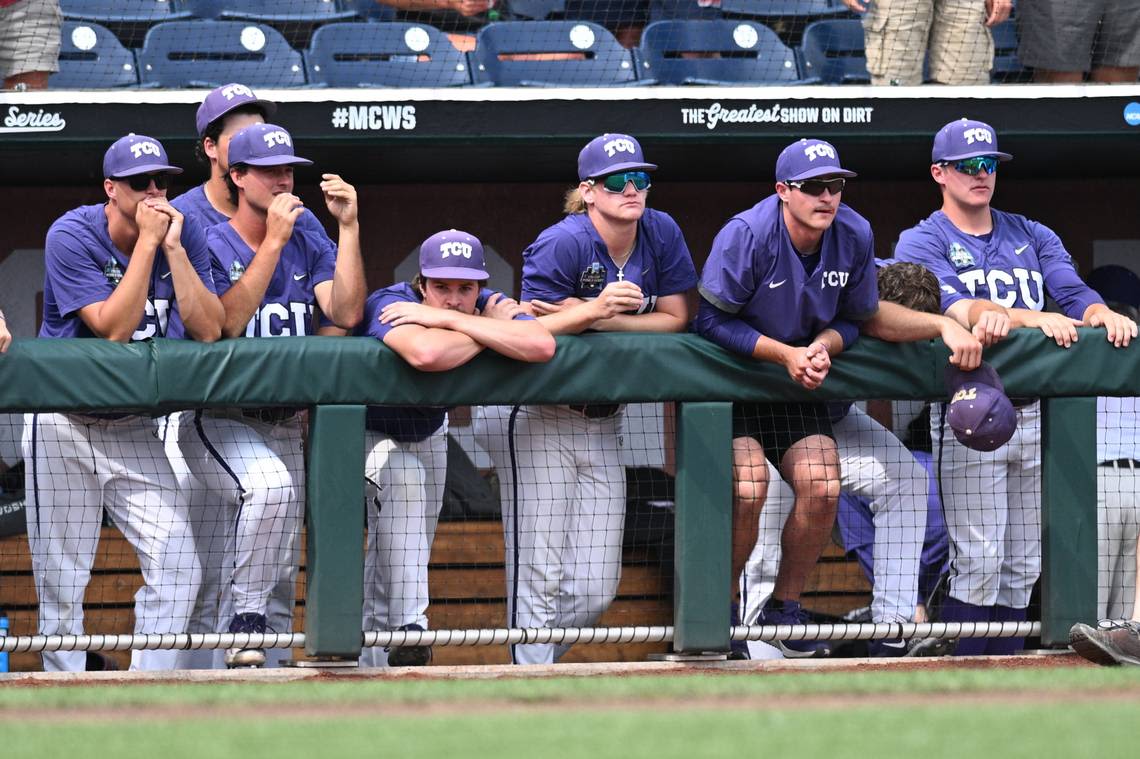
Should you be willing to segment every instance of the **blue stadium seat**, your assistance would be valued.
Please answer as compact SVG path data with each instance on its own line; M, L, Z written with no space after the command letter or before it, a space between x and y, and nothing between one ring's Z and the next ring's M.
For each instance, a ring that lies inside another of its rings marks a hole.
M138 55L140 80L143 85L166 87L212 87L237 80L253 87L283 87L300 86L306 83L302 55L290 47L284 38L270 26L234 21L201 21L172 22L156 25L146 35L144 45Z
M1018 57L1018 39L1016 21L1011 18L992 28L995 49L995 53L991 75L991 82L999 83L1029 82L1032 78L1032 72L1022 65Z
M794 51L786 46L772 30L756 22L744 20L663 20L645 27L638 52L639 73L665 84L800 84L815 80L802 78Z
M471 53L473 78L476 84L491 83L500 86L598 86L639 84L632 57L605 28L588 21L524 21L492 23L478 31L476 50Z
M100 89L138 86L137 66L133 52L125 48L107 28L91 22L64 21L61 30L61 41L59 57L59 71L51 75L48 86L53 89Z
M149 27L161 22L188 19L191 14L170 0L60 0L60 7L66 19L98 23L108 28L127 46L136 46L142 39Z
M860 21L852 19L819 20L808 25L804 32L802 44L802 52L806 74L818 77L828 84L870 83L870 76L867 69L863 26Z
M314 33L306 58L309 82L336 87L378 86L391 87L419 86L424 87L463 86L471 83L467 57L451 44L447 36L433 27L421 24L393 23L336 23L323 26Z

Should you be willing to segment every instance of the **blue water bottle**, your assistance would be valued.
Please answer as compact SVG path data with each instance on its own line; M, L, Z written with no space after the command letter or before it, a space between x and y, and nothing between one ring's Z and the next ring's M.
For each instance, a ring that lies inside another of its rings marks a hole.
M7 638L9 627L9 619L0 612L0 639ZM9 654L6 652L0 652L0 673L9 671Z

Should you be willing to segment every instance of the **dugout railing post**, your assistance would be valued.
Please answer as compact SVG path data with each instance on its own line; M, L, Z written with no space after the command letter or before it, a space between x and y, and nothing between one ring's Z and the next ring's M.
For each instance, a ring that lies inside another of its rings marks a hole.
M1042 513L1041 640L1044 645L1067 644L1069 628L1076 622L1086 622L1097 619L1098 575L1097 419L1095 398L1057 398L1044 399L1042 426Z
M319 659L357 659L362 645L364 484L364 435L365 407L361 405L318 405L312 407L308 440L307 491L308 522L306 568L305 650L307 655Z
M677 431L677 462L675 532L674 652L693 653L730 650L730 624L729 593L731 566L732 494L732 404L727 402L688 402L679 404Z

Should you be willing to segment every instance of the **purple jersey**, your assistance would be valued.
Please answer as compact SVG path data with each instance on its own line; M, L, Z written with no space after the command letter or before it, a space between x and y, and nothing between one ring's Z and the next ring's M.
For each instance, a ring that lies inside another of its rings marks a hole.
M874 244L869 222L849 207L840 203L834 222L822 235L818 264L808 273L785 228L780 198L775 194L729 220L716 237L699 286L702 299L696 323L698 332L726 348L750 356L760 335L792 345L805 345L827 327L839 331L846 347L856 340L858 329L855 323L873 316L879 305L873 249Z
M697 279L694 264L680 228L668 214L647 208L639 221L634 249L623 267L616 266L587 214L572 214L542 232L523 254L522 299L558 302L570 297L589 299L598 296L608 283L625 280L637 284L643 292L642 306L636 314L654 311L658 297L686 292L695 286Z
M79 207L68 212L54 222L48 232L45 247L45 275L43 320L39 336L51 338L94 336L78 314L82 308L108 299L126 271L131 258L117 249L110 237L104 203ZM160 246L155 255L144 314L131 340L143 340L151 337L186 338L185 330L178 312L173 280L166 256ZM181 241L189 260L208 290L216 292L210 269L210 257L203 234L197 224L187 221L182 228Z
M197 217L199 226L204 230L214 225L227 222L229 218L215 208L206 197L203 184L198 186L180 195L171 201L171 205L188 217ZM303 230L310 230L318 234L324 231L323 225L307 207L297 219L296 226Z
M434 432L443 424L445 407L413 407L371 406L367 408L366 425L367 429L387 435L400 442L411 442L423 440ZM422 303L422 297L410 283L399 283L373 292L368 298L364 308L364 318L355 331L356 335L373 337L382 341L393 326L380 323L380 314L387 304L399 302ZM482 287L476 303L476 308L482 311L487 301L496 291ZM532 316L524 314L514 317L519 320L534 320Z
M314 289L317 284L331 280L335 271L337 246L323 230L303 229L297 224L290 238L280 253L280 257L260 305L247 326L245 336L250 337L302 336L315 334L312 316L316 301ZM255 253L228 222L208 228L207 237L213 268L213 274L219 295L225 293L244 273Z
M992 210L993 229L990 235L976 236L960 231L942 211L937 211L901 235L895 253L896 259L921 264L935 274L941 284L943 312L959 299L989 300L1002 306L1041 311L1047 294L1055 299L1069 317L1081 319L1087 306L1104 301L1083 283L1077 274L1069 254L1056 234L1046 226L1019 215Z

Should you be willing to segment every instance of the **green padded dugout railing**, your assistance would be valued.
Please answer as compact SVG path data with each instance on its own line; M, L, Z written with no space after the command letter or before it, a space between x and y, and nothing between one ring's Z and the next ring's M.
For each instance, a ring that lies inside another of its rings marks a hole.
M935 399L944 397L942 377L947 351L939 342L893 345L865 339L836 359L826 385L812 394L791 383L782 368L741 359L694 335L602 334L559 338L557 356L546 365L523 365L489 353L454 371L427 375L413 370L380 343L368 338L295 338L287 340L232 340L210 345L164 340L128 345L92 340L18 340L0 360L0 410L178 409L205 406L307 405L317 407L316 416L324 419L326 406L510 403L773 400L890 398ZM1046 403L1044 446L1044 557L1043 640L1062 642L1071 622L1094 617L1096 597L1096 497L1091 404L1061 400ZM1078 343L1063 350L1037 331L1020 330L986 353L1013 396L1065 397L1140 395L1140 348L1112 349L1101 330L1081 329ZM309 653L350 657L359 645L359 618L344 610L358 607L361 590L357 572L339 582L318 580L325 567L313 565L306 629L320 632ZM721 600L715 592L695 592L708 580L679 569L676 638L703 649L728 647L727 623L719 634L709 633L707 620L720 617ZM701 546L678 544L678 567L700 567L712 577L727 576L730 548L722 529L715 540L702 531ZM310 494L326 489L332 498L356 498L330 480L346 466L323 465L326 446L343 446L343 438L318 432L310 465ZM681 443L678 493L693 493L701 484L687 478L704 475L685 458L709 453ZM720 416L697 411L687 436L726 435ZM320 530L327 515L341 529L357 530L361 522L356 507L323 511ZM350 408L329 418L341 432L362 422L362 415ZM686 495L677 508L701 508Z

